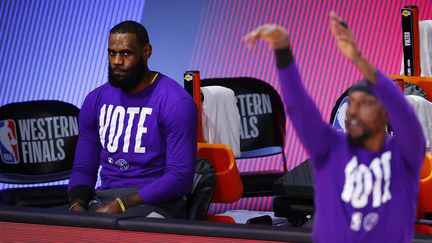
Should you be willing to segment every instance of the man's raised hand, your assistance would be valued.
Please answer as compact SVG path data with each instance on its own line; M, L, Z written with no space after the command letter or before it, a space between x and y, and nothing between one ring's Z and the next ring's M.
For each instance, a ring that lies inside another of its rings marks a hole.
M360 57L360 52L357 47L355 39L353 34L344 21L332 10L330 13L330 21L329 23L331 32L337 43L339 49L350 61L357 62Z
M248 46L248 48L252 48L259 39L262 39L269 44L270 48L277 50L278 49L284 49L289 47L289 35L287 30L280 26L273 24L265 24L258 27L247 34L242 38Z

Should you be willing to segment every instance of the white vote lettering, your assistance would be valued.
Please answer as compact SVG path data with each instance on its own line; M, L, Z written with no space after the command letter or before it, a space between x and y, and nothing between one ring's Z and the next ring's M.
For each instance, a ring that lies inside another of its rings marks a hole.
M359 165L355 155L347 164L344 171L345 173L345 182L343 190L341 194L341 198L344 202L351 203L352 207L357 208L362 208L368 205L370 196L372 196L372 206L375 208L379 207L391 199L390 185L391 175L391 168L390 164L391 156L391 152L387 151L379 158L374 159L369 166L361 164Z
M134 142L134 148L133 152L138 153L145 153L146 149L142 144L143 134L147 134L147 128L145 125L146 117L152 113L152 108L144 107L128 107L127 110L121 106L103 105L100 111L99 118L99 130L100 142L103 147L106 147L109 152L113 153L118 151L120 137L123 136L123 140L122 153L129 153L131 140L132 138ZM133 133L134 125L136 130L135 137L131 138ZM108 137L108 141L106 141L106 137Z

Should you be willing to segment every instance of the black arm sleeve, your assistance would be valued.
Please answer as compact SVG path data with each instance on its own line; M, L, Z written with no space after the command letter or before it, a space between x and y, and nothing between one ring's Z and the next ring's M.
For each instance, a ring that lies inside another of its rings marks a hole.
M278 68L284 68L288 66L293 60L293 56L290 48L288 46L287 48L275 50L276 64Z
M93 190L89 187L85 185L75 185L69 192L69 201L72 202L77 201L81 201L85 204L82 206L86 206L89 203L93 196L94 190Z

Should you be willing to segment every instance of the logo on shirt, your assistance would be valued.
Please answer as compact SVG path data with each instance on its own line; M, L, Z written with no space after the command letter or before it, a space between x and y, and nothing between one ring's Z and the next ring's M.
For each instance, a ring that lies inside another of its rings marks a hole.
M373 212L368 214L364 217L363 223L363 227L367 232L373 229L378 222L379 218L379 217L378 213Z
M364 218L362 212L353 212L351 216L351 222L350 226L351 230L355 231L359 231L362 227L367 232L371 231L374 227L375 227L379 220L379 215L374 212L367 214Z
M377 208L389 201L392 197L390 190L391 172L391 166L390 162L391 158L391 152L387 151L372 161L369 166L363 164L359 164L356 156L353 156L352 158L347 164L344 171L345 175L345 181L343 190L340 196L343 201L350 204L354 209L361 209L366 207L370 202L373 208ZM378 215L371 213L365 216L364 218L361 212L354 212L351 216L351 228L354 232L360 230L362 224L365 231L369 231L378 223Z
M14 120L9 119L0 121L0 149L1 153L0 154L3 162L9 164L18 164L20 161L18 146L17 139L17 135L16 126Z
M125 171L128 170L129 166L129 165L127 161L123 159L120 159L116 161L115 164L115 165L119 167L121 171Z

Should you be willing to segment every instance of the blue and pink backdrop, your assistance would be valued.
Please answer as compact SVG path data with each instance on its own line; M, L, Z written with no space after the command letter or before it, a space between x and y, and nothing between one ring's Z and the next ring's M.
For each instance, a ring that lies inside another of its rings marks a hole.
M147 27L154 50L153 55L149 63L151 69L163 72L182 84L183 71L192 69L201 71L201 78L247 76L263 79L279 90L279 85L274 66L273 53L261 42L252 50L247 49L241 39L243 35L258 25L266 23L275 23L285 26L291 34L292 48L307 90L315 101L325 120L329 120L331 109L340 94L361 76L354 68L337 50L328 28L328 13L333 10L340 14L354 31L363 55L387 74L397 74L400 69L402 49L400 8L406 5L417 5L419 9L419 20L432 19L432 2L416 0L346 0L304 0L300 1L276 0L145 0L96 0L92 1L78 0L21 0L1 0L0 8L0 105L21 101L51 99L69 102L80 107L87 93L107 80L107 39L109 29L118 22L129 19L139 21ZM285 151L289 170L307 158L288 121ZM280 169L279 157L263 160L257 168L253 160L240 163L241 171Z

